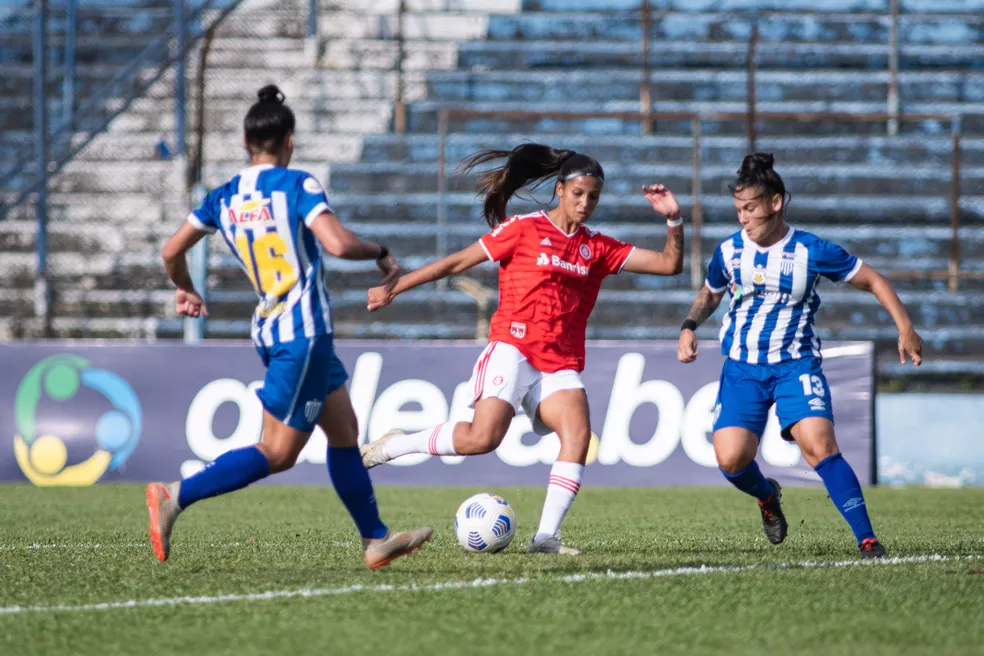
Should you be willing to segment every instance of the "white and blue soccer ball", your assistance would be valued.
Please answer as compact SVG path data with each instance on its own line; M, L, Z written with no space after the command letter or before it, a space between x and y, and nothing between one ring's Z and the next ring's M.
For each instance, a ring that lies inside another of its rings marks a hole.
M505 549L514 538L516 529L516 516L510 504L500 496L488 493L480 493L465 500L457 510L455 518L455 529L458 541L465 550L473 552L483 552L494 553Z

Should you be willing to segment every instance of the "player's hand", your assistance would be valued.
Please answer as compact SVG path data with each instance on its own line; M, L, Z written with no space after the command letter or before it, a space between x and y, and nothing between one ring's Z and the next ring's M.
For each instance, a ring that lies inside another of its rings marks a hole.
M387 255L387 257L377 261L377 265L383 274L382 286L388 294L394 288L402 272L402 268L392 255Z
M190 291L178 289L175 295L175 299L177 314L181 316L196 318L202 315L208 316L208 312L203 298L194 290Z
M689 363L695 361L698 355L698 341L694 332L686 329L681 331L678 341L678 360L683 363Z
M368 301L367 308L369 312L373 312L390 304L394 297L392 290L384 286L380 286L369 289L368 294Z
M669 220L676 220L680 214L680 207L675 197L671 191L662 184L654 184L642 187L643 193L655 211L663 215Z
M909 330L901 334L898 340L898 346L900 363L906 364L906 356L909 356L916 367L920 366L922 360L922 356L921 352L923 343L922 339L914 329L910 328Z

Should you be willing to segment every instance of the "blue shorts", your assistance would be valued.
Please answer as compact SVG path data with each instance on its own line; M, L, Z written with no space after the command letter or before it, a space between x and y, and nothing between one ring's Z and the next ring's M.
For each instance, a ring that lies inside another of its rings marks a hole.
M287 425L303 432L312 432L320 417L324 402L327 396L345 384L348 377L344 366L334 353L332 335L322 335L309 339L300 336L289 342L270 346L255 346L267 370L262 388L256 391L264 409Z
M748 364L728 358L722 368L713 430L729 427L742 427L761 437L765 429L771 406L775 404L784 439L792 441L790 430L794 424L808 417L823 417L833 421L833 412L829 389L818 358L807 358L774 364Z

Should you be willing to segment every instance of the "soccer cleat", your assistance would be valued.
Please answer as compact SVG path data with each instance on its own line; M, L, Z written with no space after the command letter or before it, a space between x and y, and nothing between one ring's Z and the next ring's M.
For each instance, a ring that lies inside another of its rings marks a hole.
M887 552L883 545L876 539L872 538L865 538L859 546L862 559L875 559L887 557Z
M527 550L528 553L540 553L570 555L578 555L582 552L578 550L567 546L562 543L558 535L546 535L542 537L535 536L532 538Z
M788 530L788 524L781 507L781 486L776 480L769 478L768 480L774 487L774 493L765 501L758 501L762 517L763 529L769 541L774 545L782 543L786 538Z
M162 562L168 559L170 548L170 538L176 518L180 512L177 502L178 484L150 483L146 490L146 503L149 513L149 537L155 556Z
M411 531L395 532L389 532L384 538L373 540L363 539L363 546L366 565L370 569L376 569L386 566L395 559L413 552L431 539L433 532L432 527L422 527Z
M406 434L402 429L395 429L386 433L379 438L362 446L360 452L363 464L367 470L390 461L392 458L388 455L385 447L388 442L396 436Z

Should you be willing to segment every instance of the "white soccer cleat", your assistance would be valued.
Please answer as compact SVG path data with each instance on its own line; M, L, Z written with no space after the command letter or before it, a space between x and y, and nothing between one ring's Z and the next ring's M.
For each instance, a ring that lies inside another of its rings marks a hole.
M422 527L411 531L395 532L390 532L383 538L375 540L363 539L363 544L365 563L369 569L376 569L386 566L395 559L413 552L431 539L433 532L432 527Z
M177 500L180 483L165 484L161 483L150 483L146 490L146 503L149 514L149 537L155 556L162 562L168 559L170 548L170 537L176 519L180 512Z
M397 436L406 434L402 429L393 429L377 439L362 446L360 452L363 464L367 470L390 461L393 459L388 454L386 448L386 444L392 439Z
M528 553L539 553L569 555L574 556L582 553L578 550L567 546L562 543L558 535L545 535L543 536L534 536L527 549Z

